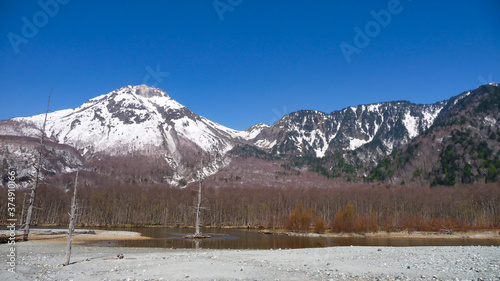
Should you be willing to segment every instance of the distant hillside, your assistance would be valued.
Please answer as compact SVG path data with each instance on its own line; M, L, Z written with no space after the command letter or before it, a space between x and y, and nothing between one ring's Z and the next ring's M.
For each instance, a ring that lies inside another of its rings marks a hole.
M498 84L481 86L477 89L461 95L459 99L451 99L452 103L447 104L431 128L406 145L396 150L382 160L371 172L368 179L395 182L412 182L435 185L446 185L451 186L458 183L489 182L500 181L500 88Z

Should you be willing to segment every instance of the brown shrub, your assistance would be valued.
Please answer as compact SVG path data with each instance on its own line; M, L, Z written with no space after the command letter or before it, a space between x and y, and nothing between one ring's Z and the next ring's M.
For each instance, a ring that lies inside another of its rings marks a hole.
M339 210L335 216L333 224L333 231L336 232L353 232L355 229L355 208L353 204L352 203L348 203L345 207L344 209Z
M312 221L312 210L310 209L304 209L302 203L298 203L295 208L291 212L288 218L288 221L286 227L289 230L293 231L306 232L308 231Z
M318 233L324 233L326 229L326 226L324 220L321 216L318 216L315 221L314 226L315 232Z

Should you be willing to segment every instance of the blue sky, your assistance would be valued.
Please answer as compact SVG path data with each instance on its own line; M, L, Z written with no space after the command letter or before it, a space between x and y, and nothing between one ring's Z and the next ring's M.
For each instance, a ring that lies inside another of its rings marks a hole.
M2 106L0 120L44 112L48 93L52 89L51 111L77 107L87 100L126 85L148 84L165 90L172 97L198 114L231 128L243 130L257 123L270 124L287 113L302 109L313 109L328 112L354 105L396 100L407 100L417 103L431 103L446 99L484 83L500 81L500 2L495 0L477 1L395 1L268 1L258 0L174 1L87 1L65 0L15 1L0 1L0 75Z

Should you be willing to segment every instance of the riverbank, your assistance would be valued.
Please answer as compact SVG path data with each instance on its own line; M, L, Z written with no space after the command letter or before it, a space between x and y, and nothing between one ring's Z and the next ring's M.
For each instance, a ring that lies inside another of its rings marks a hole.
M188 280L376 280L392 280L396 279L409 280L424 280L475 279L495 280L500 278L500 247L469 246L465 247L339 247L284 250L177 250L161 248L90 247L77 243L73 247L70 266L62 266L66 245L63 240L53 239L34 240L34 235L32 241L16 243L16 262L15 273L9 272L3 267L0 273L0 280ZM119 237L137 236L134 234L114 233L103 234ZM8 253L10 245L1 244L0 253Z
M500 240L500 232L497 230L487 230L471 231L447 233L443 232L422 232L418 231L410 232L406 231L392 232L378 231L380 232L358 233L307 233L291 232L284 230L261 230L254 230L263 235L278 235L302 237L344 238L348 237L361 238L398 239L475 239ZM154 238L144 236L138 232L131 231L111 230L87 229L75 229L73 240L74 243L81 243L112 240L149 240ZM54 228L40 229L31 229L29 238L32 240L43 240L66 241L68 233L67 229ZM17 230L16 233L16 238L19 242L22 237L22 231ZM0 237L7 237L9 232L3 229L0 233Z
M73 243L82 243L94 241L115 240L147 240L152 238L142 236L139 232L125 231L111 231L105 230L83 229L75 229L73 235ZM68 231L67 229L30 229L29 241L51 240L52 241L67 241ZM23 232L17 229L16 234L16 241L21 241ZM4 237L8 235L8 231L0 231L0 237Z
M272 231L270 230L261 230L260 232L264 234L275 235L300 236L307 237L360 237L381 238L385 239L392 238L401 238L430 239L434 238L439 239L496 239L500 240L500 230L486 230L458 232L432 232L410 231L388 232L383 231L364 233L306 233L290 232L283 230Z

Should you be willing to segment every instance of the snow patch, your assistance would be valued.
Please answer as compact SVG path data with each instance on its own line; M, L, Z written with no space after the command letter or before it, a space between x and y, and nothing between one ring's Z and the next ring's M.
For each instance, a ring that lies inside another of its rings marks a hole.
M498 122L496 120L487 116L484 119L485 123L489 125L494 125Z
M361 139L350 138L349 146L350 150L354 150L358 148L367 143L369 142Z
M418 127L418 122L417 118L411 115L409 111L407 111L403 119L403 123L405 126L408 132L410 139L415 137L419 134Z
M272 141L266 140L268 139L262 139L264 140L259 140L254 144L257 146L264 149L269 149L275 146L277 142L276 140Z
M427 129L432 125L439 114L441 112L442 108L439 109L432 113L433 112L426 111L423 113L424 117L423 120L425 123L425 129Z
M245 131L237 131L236 130L235 135L246 140L251 140L255 138L265 129L269 128L271 126L261 123L258 124L253 126Z
M372 104L367 106L368 112L379 112L379 111L381 104Z

